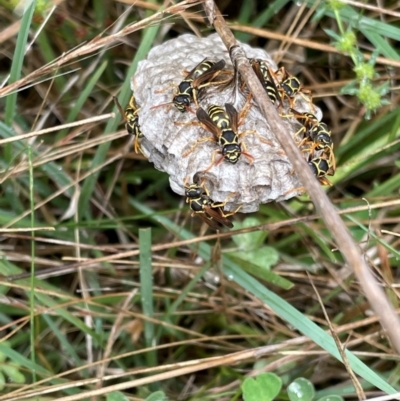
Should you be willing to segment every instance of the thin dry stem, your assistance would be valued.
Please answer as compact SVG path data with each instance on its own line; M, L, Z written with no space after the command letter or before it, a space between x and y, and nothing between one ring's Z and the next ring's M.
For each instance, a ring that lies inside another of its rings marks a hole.
M17 135L4 139L0 139L0 146L9 143L43 135L51 132L58 131L68 128L79 126L90 123L106 120L111 118L115 118L115 113L108 113L100 116L96 116L66 124L54 126L52 127L36 131L33 131L25 134Z
M362 386L359 381L352 369L349 362L345 352L346 347L341 342L338 334L330 319L325 307L322 299L308 272L307 273L309 278L312 286L317 297L330 330L332 336L334 340L343 361L343 363L349 375L358 396L359 400L363 400L366 399Z
M186 240L171 242L159 245L154 245L151 249L153 253L155 252L167 250L171 248L177 248L205 241L209 241L219 238L229 238L234 235L253 232L262 230L269 231L275 231L284 227L315 220L320 218L320 214L315 214L310 216L298 217L274 223L258 225L234 231L234 230L222 233L217 233L204 236L199 236ZM55 268L44 269L35 272L35 277L45 278L69 273L76 272L79 266L87 266L94 265L99 266L99 263L116 261L126 258L139 255L139 249L129 251L92 259L72 264L67 264L63 266ZM367 206L358 206L344 209L336 212L339 214L348 214L358 212L369 209L376 209L400 205L400 200L396 199ZM13 281L30 277L31 273L23 273L21 274L7 276L6 281ZM38 205L38 207L52 199L47 199ZM59 192L61 193L67 189L63 188ZM105 163L107 164L114 161L114 159ZM68 186L68 188L76 183L74 182ZM80 180L86 178L84 175ZM86 175L92 174L92 171ZM56 192L55 196L59 195Z
M283 348L281 344L255 348L248 350L241 351L218 357L205 358L200 360L194 360L145 369L141 372L148 374L153 371L166 370L166 371L146 377L127 381L99 389L84 391L79 394L58 398L58 401L73 401L110 393L112 391L121 391L126 389L138 387L147 384L161 381L220 366L234 365L247 360L256 358L273 353ZM7 394L7 401L15 401L27 398L50 393L73 387L75 388L91 384L99 380L96 378L76 381L72 383L57 385L48 388L20 394L16 398ZM299 343L298 338L285 343L284 348L289 343ZM116 378L109 376L104 379L110 380ZM128 371L125 375L130 375L133 373ZM1 395L0 400L6 400ZM304 337L299 338L304 342Z
M354 241L350 233L326 194L321 188L301 154L294 141L290 140L285 127L277 111L269 99L264 89L253 71L243 50L237 42L213 0L205 0L204 7L207 17L218 33L230 53L233 63L239 71L272 129L295 169L302 183L309 193L314 204L324 220L327 227L336 241L339 249L357 277L371 307L379 318L382 326L396 351L400 354L400 323L393 307L376 281L360 252L359 247Z
M292 38L280 33L259 28L255 28L250 26L239 25L235 24L229 24L229 28L236 31L247 33L260 37L270 39L281 41L306 47L306 48L315 49L329 53L344 54L332 46L324 43L312 41L307 39L297 38ZM396 67L400 67L400 61L392 59L388 59L383 57L376 57L376 63L378 64L391 66ZM372 54L368 53L363 53L363 57L367 60L371 59Z
M98 50L121 40L122 38L131 33L149 26L155 23L158 23L166 19L168 14L174 15L182 13L186 9L200 3L197 0L187 0L170 7L138 22L127 26L123 29L116 33L103 38L97 36L89 42L63 55L53 62L46 65L34 71L23 78L1 89L0 90L0 98L5 96L26 85L45 74L46 74L58 69L69 62L85 55L93 53Z

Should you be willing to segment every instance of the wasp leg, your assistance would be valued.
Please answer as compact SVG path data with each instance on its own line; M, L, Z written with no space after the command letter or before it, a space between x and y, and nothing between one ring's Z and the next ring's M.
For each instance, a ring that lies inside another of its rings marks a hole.
M295 96L291 97L289 97L284 91L284 96L288 99L290 106L290 108L294 108L296 102L297 96L301 96L302 97L304 101L308 103L311 109L312 113L315 113L316 109L314 104L312 102L312 94L311 90L307 90L302 88Z
M212 206L215 207L222 208L221 211L222 216L225 218L229 217L235 214L240 210L243 205L239 205L233 212L225 212L223 209L228 202L229 200L236 192L232 193L231 192L223 202L214 202Z
M318 179L321 184L324 185L329 186L333 186L333 183L329 181L326 177L319 177Z
M147 156L145 155L141 146L140 140L137 136L134 140L134 150L136 154L139 154L139 152L145 157Z
M329 145L331 146L326 146L324 150L324 154L327 155L327 158L330 169L333 173L327 175L334 175L334 173L336 169L336 162L333 149L333 144Z
M238 192L235 192L231 193L226 197L224 201L220 202L214 202L213 205L215 207L223 207L227 204L229 200L233 195L237 193ZM242 206L241 204L240 207L236 210L239 210Z
M310 147L308 147L304 149L301 149L301 152L304 153L308 153L308 156L306 158L307 161L312 160L314 156L314 154L313 149L312 151Z
M237 136L242 137L251 134L253 134L257 136L261 142L268 144L268 145L273 146L273 143L270 141L264 138L255 130L249 130L247 131L242 132Z
M300 134L305 132L306 130L306 128L305 127L301 127L294 135L293 138L296 143L297 143L297 138ZM308 137L304 137L298 144L298 147L301 147L308 139Z
M288 96L286 92L281 88L279 88L279 92L281 93L281 98L283 99L287 99L289 103L289 107L292 108L294 108L295 104L295 98ZM281 109L283 108L282 106ZM280 111L281 113L281 110Z
M331 167L330 170L332 170L329 175L334 175L336 168L336 162L332 147L330 150L329 163Z
M283 195L285 196L288 195L293 192L297 192L301 191L303 194L306 190L306 188L304 187L297 187L286 191Z
M241 142L241 144L240 144L243 149L241 152L241 154L245 156L249 161L250 164L253 164L254 158L251 154L247 153L247 146L245 142Z
M243 124L244 120L249 112L251 108L253 105L251 102L253 96L250 92L243 107L239 114L238 125L238 127Z
M293 114L280 114L280 117L283 118L296 118L296 115L292 113Z
M243 205L239 205L233 212L229 212L225 213L226 212L222 212L222 214L225 218L228 217L229 217L235 214L240 210Z
M209 141L215 142L215 138L213 137L205 137L207 138L202 138L196 141L194 145L187 151L182 153L182 157L186 157L195 150L195 148L200 144L198 143ZM204 172L208 171L208 169L207 168Z
M176 89L178 86L176 84L172 83L169 84L164 88L163 89L155 90L154 93L162 93L166 91L171 88L172 88Z
M301 90L299 93L299 94L310 106L313 114L314 112L315 114L316 109L314 104L312 102L312 90L302 89Z
M279 82L283 82L288 76L288 72L286 71L285 67L281 67L277 70L275 72L269 67L268 69L273 79L279 84ZM280 77L277 75L281 74L281 76Z
M188 122L174 122L175 125L185 126L189 126L191 125L195 126L199 126L205 129L205 130L207 129L201 122L195 121L190 121Z
M244 131L237 135L240 137L241 137L252 134L256 134L260 135L255 131L257 130L246 130L248 131Z
M221 210L221 212L222 216L226 218L232 216L238 212L242 207L244 205L240 205L232 212L226 212ZM228 199L233 195L231 193L223 202L217 203L213 203L213 207L222 207L222 208L228 203Z
M221 156L219 160L215 161L216 157L217 154L221 154L221 151L217 149L213 152L211 162L209 166L203 171L201 172L205 173L209 171L212 167L218 165L224 160L224 156ZM215 140L214 141L215 143Z
M314 154L315 149L320 145L320 142L315 142L317 143L314 143L309 147L305 149L303 149L304 152L308 152L311 154L309 155ZM309 138L304 138L302 142L306 143L306 140ZM300 148L300 143L299 146Z
M168 107L165 112L166 113L168 113L169 112L171 108L173 103L171 102L166 102L168 103L164 103L153 106L150 108L151 110L164 106L168 105Z
M232 81L232 78L230 78L220 81L211 81L213 79L223 71L217 71L216 73L210 80L210 82L205 83L198 86L198 88L199 90L204 88L208 86L216 86L226 84Z

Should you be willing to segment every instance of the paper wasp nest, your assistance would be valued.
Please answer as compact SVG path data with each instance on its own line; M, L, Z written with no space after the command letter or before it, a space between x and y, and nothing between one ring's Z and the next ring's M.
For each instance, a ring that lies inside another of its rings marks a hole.
M220 148L217 142L205 141L198 143L190 154L184 157L200 138L212 137L211 133L196 125L176 125L197 120L196 114L188 111L182 112L171 104L153 108L163 103L170 103L177 90L177 86L196 65L206 58L215 62L224 59L228 70L234 71L228 52L217 33L203 39L187 34L159 45L151 50L146 60L140 62L131 84L139 109L139 122L144 137L141 145L144 153L156 168L169 174L171 189L180 195L185 195L184 184L186 178L191 184L194 174L205 170L210 166L213 152ZM239 142L245 143L247 153L253 157L253 163L243 154L235 165L224 160L207 171L204 176L205 186L209 189L211 198L218 203L230 197L225 209L234 210L241 204L240 212L250 213L258 210L260 203L286 200L301 193L301 185L288 159L256 104L253 104L243 123L239 126L238 133L255 129L269 144L265 143L256 135L250 134L240 137ZM233 83L226 87L212 86L206 87L199 99L199 106L207 110L208 104L214 104L224 107L225 103L232 103L240 114L247 97ZM276 65L265 51L242 44L248 58L258 58L267 61L273 70L277 69ZM296 99L296 110L303 112L313 112L320 119L319 111L311 110L308 102L299 95ZM299 124L291 119L283 119L290 133L299 130ZM190 106L195 109L193 102Z

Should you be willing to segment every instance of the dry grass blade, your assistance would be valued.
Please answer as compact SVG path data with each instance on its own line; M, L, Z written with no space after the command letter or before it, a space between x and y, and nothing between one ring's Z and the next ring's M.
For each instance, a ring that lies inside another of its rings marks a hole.
M329 327L332 335L342 358L344 365L355 388L358 396L359 400L363 400L366 399L362 386L359 381L355 374L351 368L345 352L345 348L342 344L338 335L329 317L325 307L323 301L308 272L307 273L308 277L310 281L321 307Z
M92 117L82 120L71 123L56 126L45 129L34 131L24 134L18 135L4 139L0 139L0 145L7 143L18 141L25 139L42 135L52 132L59 131L63 129L68 128L74 127L90 123L106 120L110 118L115 118L115 113L108 113L103 115L99 116Z
M286 42L290 44L293 44L306 47L307 48L319 50L328 53L343 54L334 47L325 43L321 43L306 39L300 38L296 38L290 37L284 34L263 29L252 27L248 27L241 25L233 24L229 24L229 28L236 31L240 32L249 33L253 35L265 38L270 39ZM400 67L400 61L386 58L382 57L376 57L376 63L379 64L395 67ZM367 60L369 60L374 56L369 53L363 53L363 57Z
M152 247L152 252L166 250L172 247L176 248L188 245L216 239L229 238L236 234L248 233L262 230L271 231L275 231L281 228L303 222L308 222L321 218L318 214L308 216L289 219L275 223L265 224L223 233L218 233L201 236L186 240L164 243L166 244L156 245ZM84 266L97 265L102 262L120 261L125 258L139 255L139 250L126 251L128 252L117 253L111 256L91 259L83 262L65 265L61 267L45 269L35 273L36 277L45 278L75 272L80 267ZM377 209L400 205L400 200L392 200L394 201L382 202L366 206L358 206L338 211L339 214L349 214L369 209ZM29 273L8 276L6 281L13 281L30 277Z
M218 357L214 357L162 366L158 366L153 368L144 369L143 373L149 374L152 371L163 370L167 369L167 371L150 376L125 382L94 390L90 390L79 394L58 398L58 401L75 401L97 396L107 394L113 391L120 391L131 388L142 386L146 384L159 382L165 380L190 374L191 373L214 368L213 367L234 365L247 360L258 358L271 353L275 352L293 341L287 341L285 344L272 345L241 351ZM48 394L62 389L81 386L93 383L96 379L89 379L76 382L54 386L41 391L36 391L25 394L21 394L16 397L9 397L6 401L15 401L38 395ZM298 343L298 338L293 342ZM4 399L0 395L0 400Z
M8 228L10 229L4 228L0 228L0 233L8 233L23 232L42 231L55 231L55 228L53 227L41 227L33 228L29 227L31 228Z
M395 397L391 380L400 358L384 332L352 269L338 249L338 243L307 194L284 202L262 202L257 212L236 214L233 231L213 232L199 219L193 219L185 198L175 193L166 173L153 167L153 154L135 154L135 136L128 132L124 115L133 92L137 102L139 127L145 126L147 108L138 93L146 91L155 104L172 101L191 69L204 58L217 63L223 58L234 73L230 55L202 9L203 0L158 1L126 0L71 2L53 0L46 9L37 8L29 25L27 39L15 50L21 24L17 15L0 13L5 30L0 33L3 45L0 90L17 99L0 125L3 154L0 167L2 195L1 251L3 262L0 277L1 332L0 359L0 400L113 398L120 389L128 399L152 397L162 392L171 400L249 399L241 389L243 381L271 371L283 379L282 392L299 374L317 387L317 399L324 394L359 399L346 368L352 370L362 383ZM384 105L366 122L357 95L343 95L339 88L354 85L355 75L348 55L331 51L328 32L342 34L332 12L322 0L299 3L280 0L269 2L233 2L217 3L227 22L242 26L233 32L250 58L247 47L266 49L269 58L283 56L280 66L312 92L313 104L320 109L332 135L338 168L327 193L372 271L394 308L400 311L399 266L400 199L398 193L400 149L400 117L395 109L400 73L381 63L374 64L373 88L386 85L392 105ZM355 1L339 10L346 31L352 11L361 23L353 26L360 53L372 53L374 41L388 44L380 53L388 62L400 60L393 36L399 33L390 15L372 8L354 9ZM168 107L158 109L167 124L158 124L154 132L172 131L156 143L178 161L184 153L183 138L196 143L190 131L175 126L177 121L190 122L198 116ZM235 103L243 124L246 111L239 106L248 99L250 121L260 110L244 84L204 88L201 105ZM240 180L237 174L251 159L243 158L237 167L229 165L241 191L244 183L257 190L256 166ZM273 148L279 149L289 174L302 186L285 152L273 133L274 146L266 146L265 165L273 158ZM165 61L165 67L147 66L160 82L160 89L152 79L140 81L137 75L152 57ZM209 166L219 143L200 144L204 165ZM333 334L307 278L308 271L333 323ZM23 58L20 77L8 80L16 54ZM258 152L257 137L243 137L250 156ZM1 379L6 365L18 368L19 377ZM173 40L187 37L189 43L161 53ZM150 226L153 236L145 241L138 234ZM202 47L211 35L220 47ZM210 134L197 127L195 135L204 138ZM116 95L123 110L117 110L111 99ZM220 94L228 90L233 94L225 101ZM283 111L288 103L284 100L277 110ZM143 264L143 242L148 256ZM169 86L169 68L175 72ZM210 173L219 175L221 164ZM270 32L281 33L269 41ZM254 26L252 33L240 32ZM19 80L15 90L8 86ZM176 140L176 151L169 145Z
M253 95L263 114L270 124L272 129L295 169L299 177L332 234L337 243L339 249L356 275L371 307L378 316L383 327L395 350L400 354L400 322L394 309L386 297L381 287L377 284L358 247L335 209L315 178L302 157L299 150L293 141L288 141L285 127L277 111L273 106L266 93L253 71L244 52L237 42L213 0L206 0L204 4L205 11L210 22L215 28L231 55L232 61L240 73Z
M49 73L74 60L85 55L90 54L105 47L117 42L127 35L156 23L158 23L166 19L168 14L175 15L181 14L186 9L195 5L199 4L198 0L187 0L156 13L155 14L136 23L130 24L120 31L116 33L103 38L102 39L99 35L89 42L63 55L55 61L44 66L34 71L23 78L1 89L0 90L0 98L5 96L26 85L45 74Z

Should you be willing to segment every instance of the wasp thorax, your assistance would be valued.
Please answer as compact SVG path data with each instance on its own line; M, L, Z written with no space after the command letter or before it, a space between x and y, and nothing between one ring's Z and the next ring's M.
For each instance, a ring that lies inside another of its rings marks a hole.
M288 199L300 193L302 186L293 170L292 166L241 78L234 69L227 51L217 34L204 38L184 35L153 48L146 59L140 62L136 73L132 80L132 88L139 106L140 128L143 135L141 143L149 159L156 168L169 174L171 188L178 194L185 195L191 209L212 227L231 226L227 211L255 212L261 203ZM304 89L299 80L288 73L283 67L278 68L265 51L242 45L252 66L273 104L282 115L288 132L300 146L306 160L317 176L333 170L326 146L322 149L312 142L310 131L318 125L321 115L311 102L311 95ZM188 178L193 184L187 185Z

